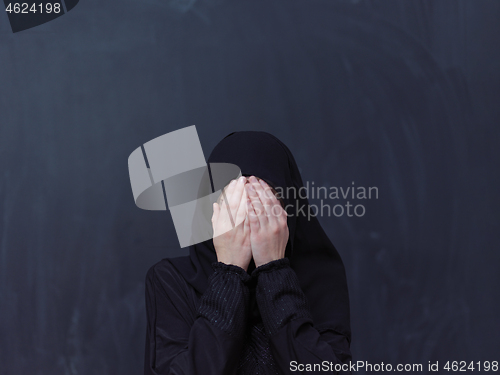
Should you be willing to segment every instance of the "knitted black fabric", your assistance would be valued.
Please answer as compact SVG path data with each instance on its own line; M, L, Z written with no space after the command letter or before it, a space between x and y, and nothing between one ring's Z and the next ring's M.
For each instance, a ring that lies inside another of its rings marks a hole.
M270 345L269 338L264 331L264 327L262 322L254 322L248 330L244 340L244 346L241 355L238 367L237 375L277 375L280 374L272 354Z
M309 311L306 297L301 289L297 275L290 266L289 258L283 258L278 260L270 262L257 268L252 273L252 277L257 277L256 297L265 330L268 335L273 335L282 327L292 320L300 318L304 318L309 319L312 323L312 317Z
M214 272L209 279L209 286L202 297L198 309L198 316L202 316L208 320L215 326L232 336L240 337L244 334L249 301L249 289L245 284L250 280L250 276L246 271L239 267L218 262L212 265Z
M212 265L215 272L209 277L209 286L201 298L198 308L198 315L207 319L214 325L233 337L240 337L243 342L242 350L237 371L237 375L274 375L279 373L275 360L271 352L270 337L290 321L297 318L307 318L312 320L307 305L307 300L299 285L299 281L287 258L283 258L266 264L255 269L251 276L240 267L218 263ZM254 295L257 302L259 315L256 317L251 314L252 307L250 302Z

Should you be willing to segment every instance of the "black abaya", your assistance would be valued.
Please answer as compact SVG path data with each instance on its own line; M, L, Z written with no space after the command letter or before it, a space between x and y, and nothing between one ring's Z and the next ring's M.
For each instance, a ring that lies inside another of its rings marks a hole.
M259 267L250 266L248 272L236 266L218 263L212 240L191 246L189 256L163 260L150 268L146 280L146 303L148 319L145 366L145 375L176 374L289 374L300 365L322 365L332 367L350 362L350 338L349 303L344 266L338 253L322 229L317 219L297 214L297 208L304 205L307 213L308 200L299 196L284 196L287 207L290 238L286 250L286 257ZM217 145L208 161L232 163L238 165L244 175L254 175L263 179L277 190L286 192L287 186L298 190L303 184L295 160L286 146L270 134L259 132L239 132L230 134Z

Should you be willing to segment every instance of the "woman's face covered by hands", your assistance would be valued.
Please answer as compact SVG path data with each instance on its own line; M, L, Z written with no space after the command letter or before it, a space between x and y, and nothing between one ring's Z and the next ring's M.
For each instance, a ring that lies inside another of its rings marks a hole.
M214 203L214 213L212 219L212 223L214 231L214 245L219 262L238 266L246 270L253 257L256 267L284 257L285 250L289 235L287 223L287 216L282 204L276 197L276 192L264 181L252 176L248 178L241 177L237 180L233 180L224 190L217 203Z

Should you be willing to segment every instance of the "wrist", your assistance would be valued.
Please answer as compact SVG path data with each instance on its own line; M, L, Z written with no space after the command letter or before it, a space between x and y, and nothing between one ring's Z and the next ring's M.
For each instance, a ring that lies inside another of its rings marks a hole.
M260 267L272 262L282 259L284 258L269 258L264 260L259 261L255 261L255 263L256 267Z
M274 271L282 268L286 268L290 267L290 262L288 258L284 257L282 258L276 259L259 265L258 266L256 262L256 267L254 271L252 272L252 276L258 276L260 273Z
M229 266L237 267L243 269L246 273L248 266L248 264L247 263L246 265L244 261L232 259L218 258L217 261L218 263L223 264Z
M246 269L237 265L232 264L228 264L218 261L219 262L212 263L212 268L216 274L217 273L230 274L238 275L243 282L246 282L250 280L250 276L246 271Z

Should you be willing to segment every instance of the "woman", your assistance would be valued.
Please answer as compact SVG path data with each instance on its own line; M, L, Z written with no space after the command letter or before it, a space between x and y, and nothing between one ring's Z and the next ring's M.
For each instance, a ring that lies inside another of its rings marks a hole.
M213 224L215 238L190 247L189 256L162 260L149 270L146 281L146 303L148 319L146 347L145 374L215 374L287 374L297 370L318 369L318 365L328 366L329 373L337 373L334 366L348 363L351 359L350 340L349 300L345 272L341 258L315 217L308 217L300 213L307 212L308 200L295 194L303 185L295 160L287 147L272 135L262 132L236 132L227 136L217 145L208 159L209 163L225 162L236 164L247 178L232 182L225 190L226 194L214 208ZM284 216L280 203L270 191L270 187L285 193L282 200L289 214ZM224 231L228 221L228 205L237 225L234 230Z

